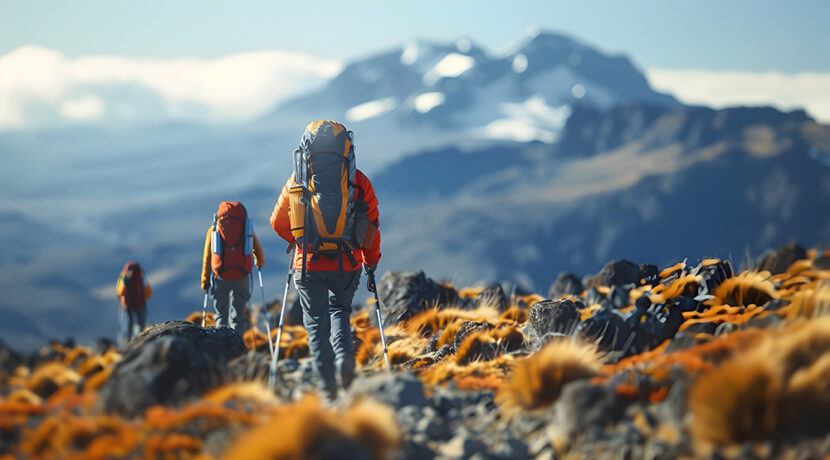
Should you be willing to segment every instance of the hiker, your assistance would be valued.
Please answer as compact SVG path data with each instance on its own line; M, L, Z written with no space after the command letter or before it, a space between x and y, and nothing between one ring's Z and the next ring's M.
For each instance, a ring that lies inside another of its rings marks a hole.
M128 318L128 325L126 337L126 341L131 340L133 334L134 322L137 322L140 331L144 330L146 323L146 303L152 296L152 289L143 272L138 263L130 261L126 263L118 277L116 291L122 306L126 311Z
M339 388L347 389L354 377L355 367L350 321L352 300L359 283L361 264L365 271L374 273L381 255L377 202L374 190L368 178L355 167L353 133L337 122L322 120L310 123L305 129L299 148L294 151L294 171L285 184L275 206L270 221L276 233L295 247L293 280L297 289L315 371L327 397L333 401Z
M248 216L245 208L240 202L220 202L213 224L208 228L205 242L201 282L202 290L212 295L216 327L231 326L241 337L250 325L246 307L251 295L251 271L255 262L257 267L262 268L265 263L263 252L253 228L253 222Z

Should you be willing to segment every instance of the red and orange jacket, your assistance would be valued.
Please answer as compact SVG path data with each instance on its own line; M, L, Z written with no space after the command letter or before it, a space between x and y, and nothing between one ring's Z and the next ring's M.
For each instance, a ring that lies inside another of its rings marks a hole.
M122 307L126 309L127 308L126 289L124 282L125 275L123 271L119 275L116 286L116 294L120 301ZM153 291L142 269L141 275L143 288L142 291L144 297L144 301L148 300L152 297Z
M270 219L271 225L277 234L288 242L292 244L296 241L290 229L289 210L290 205L289 194L289 188L294 184L293 175L286 182L278 199ZM343 271L352 271L360 269L363 264L376 266L381 256L380 247L380 232L379 229L370 247L366 249L357 249L352 252L357 265L352 265L348 257L343 257ZM379 217L378 201L369 179L358 169L355 174L355 185L363 191L363 200L368 208L370 222L377 222ZM330 258L321 256L314 262L309 258L307 262L307 271L339 271L338 258ZM298 270L302 269L302 248L296 248L294 260L294 267Z
M211 242L211 238L214 227L212 224L208 229L206 236L206 239L203 251L203 262L201 276L201 281L200 285L202 290L207 290L210 285L210 277L213 270L211 263L212 253ZM254 231L253 240L253 255L256 266L262 268L265 263L264 254L255 232Z

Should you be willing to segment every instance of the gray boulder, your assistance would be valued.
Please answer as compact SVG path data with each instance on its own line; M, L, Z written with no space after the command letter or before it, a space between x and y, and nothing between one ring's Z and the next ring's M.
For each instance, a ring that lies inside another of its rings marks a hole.
M548 293L548 298L555 299L561 298L565 295L580 295L584 289L581 280L574 274L566 272L561 272L555 281L550 287Z
M524 328L525 333L536 347L541 346L543 341L542 339L550 334L561 334L568 335L572 333L579 319L578 306L572 300L563 299L561 300L544 300L533 305L530 309L528 321Z
M140 334L122 352L123 358L115 367L109 379L99 390L99 410L110 413L117 413L129 417L139 415L149 406L159 404L174 406L200 396L206 391L222 384L231 379L227 362L247 352L242 340L230 327L204 328L185 321L168 321Z
M423 271L413 272L400 272L391 271L384 273L377 285L379 295L382 301L382 310L384 326L390 326L409 318L437 304L439 308L448 306L458 300L458 293L453 289L444 287L427 277Z
M396 409L411 406L421 407L427 404L427 400L424 394L423 384L414 375L406 373L396 373L392 374L384 372L367 377L360 377L353 382L349 390L350 397L354 400L362 398L371 398L387 404Z
M633 284L638 284L640 277L640 267L632 262L627 260L622 259L620 260L613 260L607 263L600 272L588 280L585 287L588 288L596 286L609 286Z

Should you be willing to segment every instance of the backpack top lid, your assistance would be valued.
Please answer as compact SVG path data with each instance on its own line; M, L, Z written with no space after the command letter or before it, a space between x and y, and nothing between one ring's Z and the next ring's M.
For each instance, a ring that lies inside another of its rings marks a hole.
M228 201L224 201L219 204L217 212L218 217L222 216L229 215L243 219L248 216L245 208L242 204L238 202Z
M327 152L338 153L344 156L348 155L348 150L352 145L351 134L344 125L338 122L329 120L318 120L308 124L306 128L301 141L301 145L306 148L310 153Z
M140 272L140 268L139 264L133 261L128 261L124 266L122 270L122 274L123 273L126 275Z

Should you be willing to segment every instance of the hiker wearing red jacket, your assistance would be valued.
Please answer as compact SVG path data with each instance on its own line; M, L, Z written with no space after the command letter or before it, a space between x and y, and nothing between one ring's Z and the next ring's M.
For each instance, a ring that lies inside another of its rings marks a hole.
M250 326L246 307L251 295L251 271L254 265L260 268L265 264L264 254L244 205L238 202L224 201L219 204L214 223L208 228L203 252L203 260L200 286L203 291L212 295L216 327L228 326L232 328L242 337Z
M303 313L303 323L309 335L309 345L315 369L329 398L336 398L338 383L341 388L347 388L354 377L355 364L350 323L352 300L359 284L361 265L367 271L374 272L381 256L378 226L378 201L369 179L354 166L354 149L351 132L338 122L322 120L309 124L304 133L300 146L294 153L295 172L289 177L282 190L270 219L271 225L279 236L295 246L294 259L294 279Z
M141 332L145 329L147 312L146 307L147 302L152 296L152 289L143 272L143 271L137 262L127 262L118 277L116 288L116 293L120 301L121 305L126 311L128 318L128 325L126 339L128 342L132 337L134 325L136 322Z

